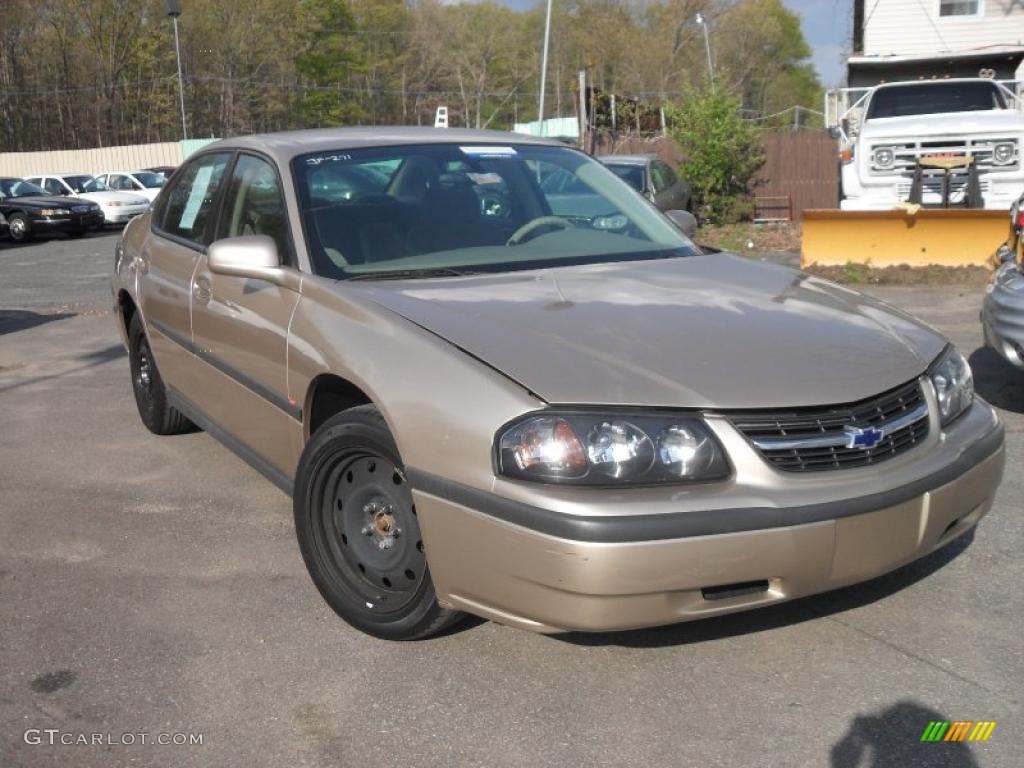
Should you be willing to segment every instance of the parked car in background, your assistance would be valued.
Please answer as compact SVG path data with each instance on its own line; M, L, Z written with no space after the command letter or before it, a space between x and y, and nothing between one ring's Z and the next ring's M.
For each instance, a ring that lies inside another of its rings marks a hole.
M80 198L52 195L45 190L20 178L0 178L0 211L8 221L10 238L17 242L27 241L38 235L62 233L72 237L78 237L103 224L103 213L98 204Z
M146 211L151 203L148 199L137 193L111 191L101 181L86 174L47 174L49 175L28 177L28 181L41 187L52 195L75 196L98 204L103 212L105 224L110 225L124 224L132 218Z
M650 200L662 211L675 210L693 211L692 192L688 183L678 177L671 167L655 155L611 155L596 158Z
M291 496L299 546L313 581L330 606L352 625L382 638L411 639L439 632L466 611L534 631L613 630L684 621L760 607L870 579L931 553L972 530L992 504L1005 461L1003 428L994 409L974 394L970 367L957 348L935 330L863 294L792 269L725 254L705 255L644 198L587 155L552 141L496 132L453 129L369 128L316 130L229 139L208 145L186 162L150 211L127 225L111 262L114 305L140 419L156 435L203 427ZM360 167L365 191L333 182ZM592 208L596 215L559 214L550 196L569 209Z
M143 169L142 170L163 176L165 180L170 178L174 171L176 170L177 166L156 166Z
M140 170L131 172L125 171L114 171L97 174L96 179L103 183L108 190L137 193L151 202L155 199L166 181L163 175L150 171Z

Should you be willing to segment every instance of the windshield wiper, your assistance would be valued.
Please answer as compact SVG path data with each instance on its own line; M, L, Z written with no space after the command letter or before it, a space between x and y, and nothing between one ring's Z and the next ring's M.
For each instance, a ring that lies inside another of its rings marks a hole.
M387 270L355 274L345 279L352 281L363 280L372 280L442 277L461 276L478 273L462 270L458 270L451 268L421 268L419 269Z

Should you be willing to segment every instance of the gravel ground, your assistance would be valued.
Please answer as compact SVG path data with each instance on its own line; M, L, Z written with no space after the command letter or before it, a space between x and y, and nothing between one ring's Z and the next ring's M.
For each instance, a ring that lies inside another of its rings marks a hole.
M116 334L105 277L112 258L114 235L0 247L0 766L488 766L824 766L832 768L1023 765L1021 694L1024 687L1022 560L1021 477L1015 470L1024 460L1024 377L980 347L978 290L949 287L868 289L942 329L972 357L980 392L1000 408L1008 430L1008 474L993 510L973 537L875 582L760 611L654 630L604 635L539 636L476 620L443 637L414 644L387 644L352 631L329 611L307 577L295 544L287 498L203 433L156 439L141 427L132 401L126 360ZM919 737L930 720L998 720L992 739L985 744L920 744ZM27 728L108 736L115 744L55 745L26 743ZM202 746L142 745L140 733L201 733Z

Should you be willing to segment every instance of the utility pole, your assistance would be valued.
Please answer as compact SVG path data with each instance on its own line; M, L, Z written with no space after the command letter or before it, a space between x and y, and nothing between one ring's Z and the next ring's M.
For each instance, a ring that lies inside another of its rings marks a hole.
M166 0L167 14L173 20L179 92L179 96L182 125L182 132L183 140L187 140L186 114L185 112L183 84L178 27L178 17L182 14L181 0Z
M547 0L546 17L543 44L542 62L539 95L538 117L539 123L540 135L543 136L545 132L544 127L544 104L545 96L546 76L548 61L552 7L553 0Z
M696 23L703 28L705 43L707 62L708 75L713 93L715 90L715 82L714 73L707 20L702 13L697 13L695 17Z

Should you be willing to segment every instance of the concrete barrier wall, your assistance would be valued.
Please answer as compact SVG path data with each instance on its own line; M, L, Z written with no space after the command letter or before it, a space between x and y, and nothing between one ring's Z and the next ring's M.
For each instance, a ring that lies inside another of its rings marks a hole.
M183 142L172 142L76 150L11 153L0 153L0 176L22 177L64 172L97 174L108 170L132 170L157 166L177 166L188 156L214 139L196 139Z

